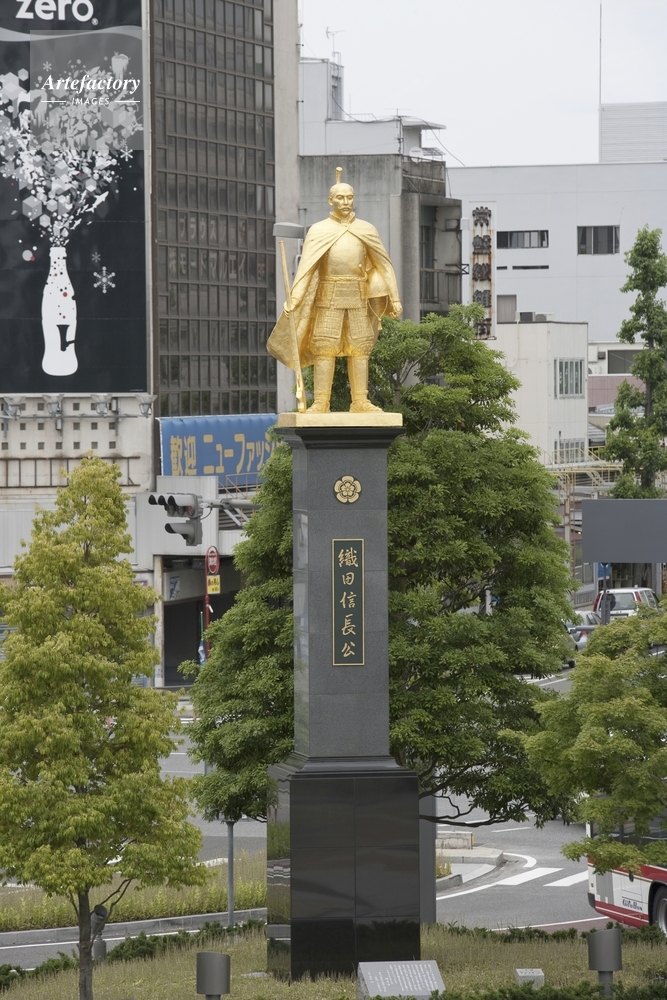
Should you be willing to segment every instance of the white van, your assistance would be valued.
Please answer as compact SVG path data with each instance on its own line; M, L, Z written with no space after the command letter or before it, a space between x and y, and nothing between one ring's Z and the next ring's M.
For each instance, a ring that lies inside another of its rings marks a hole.
M626 617L637 614L637 604L644 604L654 608L658 607L657 597L650 588L629 588L609 589L607 593L610 601L610 618ZM595 600L594 611L599 612L603 592L599 592Z

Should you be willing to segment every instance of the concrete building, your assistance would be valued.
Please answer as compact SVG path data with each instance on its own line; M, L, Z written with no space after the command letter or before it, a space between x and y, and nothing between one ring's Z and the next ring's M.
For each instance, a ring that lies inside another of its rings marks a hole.
M503 353L505 367L520 380L521 386L513 393L517 416L516 426L529 434L531 443L539 449L546 465L571 464L583 461L586 455L588 414L587 397L587 350L588 332L586 323L557 322L550 318L536 316L529 322L497 323L496 340L489 345Z
M343 179L354 186L358 215L376 226L394 264L405 318L417 321L428 312L446 313L451 303L461 302L461 206L458 200L447 196L447 173L443 151L425 144L429 133L435 133L444 126L413 117L396 116L384 119L344 113L344 69L339 63L326 59L301 59L299 66L300 223L306 228L329 214L328 191L335 178L335 166L343 166Z
M450 168L448 174L452 197L461 198L463 219L472 219L472 210L480 204L492 208L496 237L494 278L498 321L511 320L516 312L554 314L560 321L588 322L590 343L612 342L626 317L631 299L619 291L629 271L622 256L632 246L638 230L645 225L667 231L667 162L605 163L600 164ZM471 260L472 230L463 232L463 262ZM472 287L463 283L463 301L470 301Z

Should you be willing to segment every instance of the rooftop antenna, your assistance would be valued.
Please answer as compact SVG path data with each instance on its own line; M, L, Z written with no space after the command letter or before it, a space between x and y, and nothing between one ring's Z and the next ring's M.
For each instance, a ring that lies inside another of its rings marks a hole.
M600 0L599 15L599 107L601 107L602 87L602 25L603 9L602 0Z
M327 27L326 30L326 37L332 39L332 61L341 64L341 55L340 51L337 51L335 45L335 37L337 34L344 33L343 29L334 30Z

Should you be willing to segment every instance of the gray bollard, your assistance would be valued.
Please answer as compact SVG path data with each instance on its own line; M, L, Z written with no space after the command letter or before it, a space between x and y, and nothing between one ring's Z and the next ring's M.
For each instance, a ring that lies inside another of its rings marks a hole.
M91 928L91 934L97 934L93 942L92 951L92 960L100 963L106 961L107 949L106 943L102 938L102 932L108 918L108 911L104 905L98 904L94 908L91 914L90 924Z
M618 927L589 933L588 938L589 970L598 971L603 996L612 997L613 972L622 970L622 963L621 932Z
M107 955L107 942L100 936L98 936L93 943L92 950L92 955L93 961L100 963L105 962Z
M216 952L197 952L196 993L205 995L208 1000L220 1000L221 995L230 993L230 955Z

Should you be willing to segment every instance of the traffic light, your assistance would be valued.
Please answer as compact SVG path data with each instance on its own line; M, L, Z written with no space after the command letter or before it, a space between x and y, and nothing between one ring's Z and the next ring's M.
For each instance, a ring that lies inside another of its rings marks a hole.
M149 504L164 507L169 518L185 518L185 520L166 524L164 529L171 534L179 534L183 536L187 546L195 546L201 544L202 540L201 509L200 498L194 494L164 494L150 493L148 499Z

